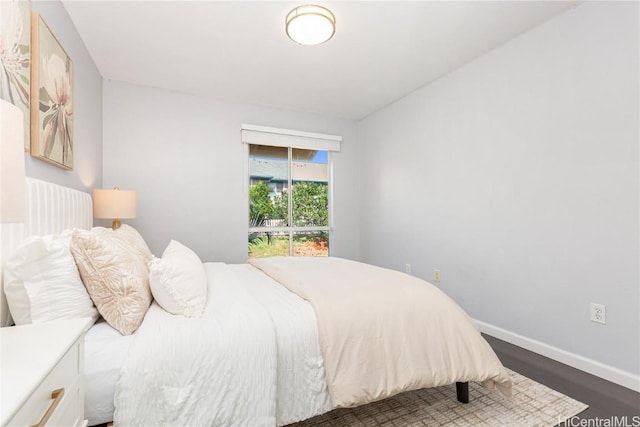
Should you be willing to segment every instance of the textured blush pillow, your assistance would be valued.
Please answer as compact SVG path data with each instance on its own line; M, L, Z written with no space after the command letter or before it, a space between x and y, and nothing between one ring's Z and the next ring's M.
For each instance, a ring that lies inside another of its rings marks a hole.
M62 319L89 317L96 321L98 314L79 276L77 267L69 249L71 231L69 230L57 235L52 235L32 237L20 245L5 263L4 278L4 289L12 316L16 325L39 323Z
M99 312L110 325L125 335L130 335L140 326L151 302L148 275L148 263L152 256L148 247L138 232L130 226L122 225L119 229L113 230L100 227L96 227L89 231L75 230L71 242L71 251L75 259L83 281Z
M207 302L207 281L203 265L198 256L190 249L176 241L172 240L165 250L161 259L153 258L149 264L150 284L153 295L157 303L167 312L192 317L201 317Z

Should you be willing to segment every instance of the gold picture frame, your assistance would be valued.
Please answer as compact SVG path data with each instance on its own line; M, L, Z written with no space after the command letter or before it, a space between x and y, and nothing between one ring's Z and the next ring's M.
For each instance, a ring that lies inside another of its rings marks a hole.
M31 0L0 0L0 37L2 44L3 53L0 57L0 98L16 106L23 113L24 125L24 151L30 151L30 107L31 29Z
M38 158L68 170L73 170L73 64L71 59L42 18L38 13L32 12L31 17L32 46L31 69L31 156Z

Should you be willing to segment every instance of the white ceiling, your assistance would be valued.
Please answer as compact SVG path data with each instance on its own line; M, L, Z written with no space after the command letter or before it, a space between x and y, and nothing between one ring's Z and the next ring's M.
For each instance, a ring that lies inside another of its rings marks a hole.
M337 17L336 35L324 45L301 46L287 38L284 28L285 15L295 7L309 2L271 1L62 1L104 78L163 88L226 100L285 108L356 120L364 117L569 8L577 2L571 1L313 1L332 10Z

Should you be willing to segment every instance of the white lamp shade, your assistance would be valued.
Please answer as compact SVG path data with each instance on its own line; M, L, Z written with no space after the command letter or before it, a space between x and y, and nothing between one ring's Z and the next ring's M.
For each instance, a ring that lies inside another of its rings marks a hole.
M294 9L286 16L286 30L287 34L290 38L298 43L305 45L315 45L323 43L330 39L335 34L335 17L332 12L323 7L315 5L305 5Z
M136 192L116 189L101 189L93 191L93 202L94 218L122 219L129 218L136 218L136 213L137 201Z
M23 113L14 105L4 100L0 100L0 222L23 222L26 214L26 185L25 174Z

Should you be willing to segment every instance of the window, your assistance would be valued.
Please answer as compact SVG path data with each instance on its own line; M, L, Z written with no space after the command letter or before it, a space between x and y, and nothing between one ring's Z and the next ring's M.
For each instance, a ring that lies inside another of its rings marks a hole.
M248 248L249 257L287 256L329 256L330 226L330 152L339 147L340 137L321 135L259 127L260 131L246 125L243 128L243 141L248 144L249 201L248 205L249 213ZM326 143L317 136L335 138ZM266 128L271 132L263 132Z

